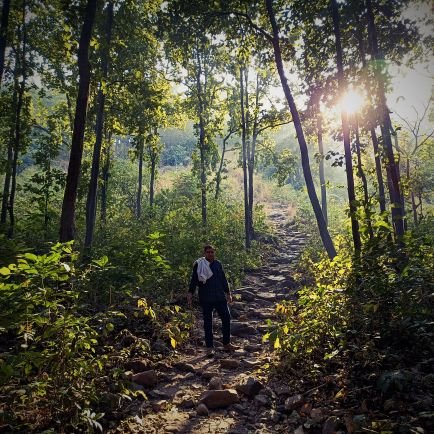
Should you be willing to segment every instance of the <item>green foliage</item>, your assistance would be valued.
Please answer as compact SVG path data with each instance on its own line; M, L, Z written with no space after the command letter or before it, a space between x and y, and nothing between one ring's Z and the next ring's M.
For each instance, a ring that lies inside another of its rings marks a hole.
M170 342L171 347L175 349L176 347L187 339L189 335L189 331L192 323L192 314L187 312L183 311L181 307L177 305L171 306L167 305L161 306L157 304L152 307L145 298L138 299L138 307L142 309L142 313L144 316L149 318L153 326L154 333L153 338L158 339L162 339Z
M432 356L432 346L428 343L432 337L432 295L430 289L433 272L433 235L422 230L408 235L405 241L405 250L395 250L387 237L368 247L360 259L352 258L342 238L338 243L340 254L332 261L326 258L314 262L307 252L302 260L303 268L297 277L309 283L299 291L297 301L285 302L277 305L276 311L281 319L277 324L270 324L270 330L264 338L276 343L284 360L292 365L301 366L312 372L326 367L331 363L350 363L355 366L383 366L389 354L399 354L399 358L413 366L417 361Z
M96 397L95 374L102 371L105 361L105 356L96 357L96 347L98 343L98 333L91 323L91 319L79 311L79 289L73 284L73 280L79 277L74 263L77 256L70 243L65 245L57 244L52 247L49 253L41 255L26 253L18 257L18 261L0 269L0 302L2 313L0 321L0 343L7 339L11 343L10 352L4 354L0 362L0 382L3 393L7 391L10 397L7 404L10 414L6 417L12 417L14 413L28 421L41 411L54 417L63 417L65 413L74 412L75 404L85 406ZM31 415L24 417L19 415L26 407L32 408Z
M179 175L172 189L163 191L157 195L153 210L144 207L142 220L125 219L124 215L113 214L110 218L107 231L103 228L96 233L95 246L95 255L109 257L112 267L105 270L106 276L97 284L94 279L89 285L100 301L109 299L108 288L114 298L118 292L119 297L126 288L138 288L139 294L145 298L163 304L169 300L179 298L183 292L190 276L193 261L202 254L202 245L207 242L215 244L218 256L225 266L229 279L234 284L240 280L244 268L258 263L259 254L255 247L250 255L245 251L244 240L243 211L234 200L209 200L209 220L206 234L201 225L200 195L196 182L191 176ZM255 224L259 231L265 231L264 213L258 207ZM114 225L118 229L114 231L108 229ZM92 274L92 279L98 278L99 274Z
M107 309L94 309L103 297L95 293L97 289L104 294L114 267L107 256L92 260L88 266L78 262L78 254L72 250L72 243L53 245L49 253L38 255L28 252L20 255L15 263L0 267L0 349L7 345L8 351L3 351L0 360L0 393L8 397L4 404L3 421L15 425L28 432L52 425L54 421L76 431L92 432L103 428L100 421L104 414L98 410L104 405L104 412L113 410L124 399L130 399L137 394L128 388L128 382L120 377L119 363L123 363L135 356L150 356L150 340L163 339L174 348L182 343L188 337L192 316L177 305L170 305L163 301L161 305L155 301L156 297L149 303L143 297L138 300L138 309L132 306L137 303L137 297L130 298L128 289L124 287L120 297ZM161 272L170 268L158 252L162 236L158 233L151 233L145 241L137 243L138 256L149 273L155 268ZM104 402L109 389L118 404ZM148 338L134 337L126 328L139 331ZM155 276L144 274L149 279Z

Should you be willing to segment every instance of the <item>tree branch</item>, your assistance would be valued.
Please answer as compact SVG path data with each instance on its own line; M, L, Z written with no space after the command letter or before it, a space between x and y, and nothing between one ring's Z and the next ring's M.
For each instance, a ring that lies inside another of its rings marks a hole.
M287 121L275 124L268 125L257 130L258 132L258 134L262 132L267 129L272 128L273 128L284 125L288 124L293 122L293 120L289 120L291 121Z
M216 12L208 14L210 16L227 16L234 15L234 16L243 18L246 20L250 27L257 31L265 37L269 42L273 42L273 38L271 34L270 34L265 30L261 27L254 23L250 16L246 13L239 12L235 11L224 11L220 12Z

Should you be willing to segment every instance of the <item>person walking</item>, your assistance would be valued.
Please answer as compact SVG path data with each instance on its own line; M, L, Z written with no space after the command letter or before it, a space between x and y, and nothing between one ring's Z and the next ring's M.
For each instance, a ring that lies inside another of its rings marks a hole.
M215 354L213 342L213 312L216 310L222 322L223 345L224 351L234 351L237 347L231 344L230 339L230 322L231 318L228 303L232 303L232 297L222 264L215 257L215 250L213 246L208 244L204 246L204 257L197 259L194 264L189 287L189 291L187 296L189 305L191 305L193 295L197 286L199 289L198 294L203 313L205 340L207 350L207 354L210 358Z

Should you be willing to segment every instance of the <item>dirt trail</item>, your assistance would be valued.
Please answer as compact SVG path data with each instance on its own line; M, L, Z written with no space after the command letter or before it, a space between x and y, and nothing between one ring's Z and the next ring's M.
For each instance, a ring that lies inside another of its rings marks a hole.
M221 325L217 314L214 320L214 333L217 350L214 358L207 358L204 347L200 345L203 338L202 322L199 309L196 316L192 342L182 348L175 360L157 364L148 376L152 378L145 392L149 399L141 403L135 415L125 420L109 432L114 433L234 433L266 433L289 432L290 420L284 402L291 394L283 385L271 384L267 377L265 366L273 357L267 344L262 344L262 337L267 329L266 320L274 318L275 302L293 296L295 284L291 276L291 270L307 240L306 235L298 232L287 226L287 206L275 202L271 206L268 218L274 227L278 241L274 253L263 267L248 273L241 288L233 290L235 302L230 306L233 319L231 326L232 342L241 348L230 355L221 350ZM209 409L198 405L205 392L209 394L206 400ZM224 408L212 409L216 405Z

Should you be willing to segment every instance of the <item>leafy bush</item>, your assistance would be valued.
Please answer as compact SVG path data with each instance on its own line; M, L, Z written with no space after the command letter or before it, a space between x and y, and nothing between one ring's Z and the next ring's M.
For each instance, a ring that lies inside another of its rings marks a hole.
M307 252L301 261L303 268L299 276L312 283L299 291L297 300L279 304L276 309L281 321L270 325L270 330L264 338L269 339L280 352L286 363L314 370L340 360L365 366L369 363L372 368L384 366L389 354L398 354L403 363L414 364L426 357L432 357L434 350L431 341L433 333L433 301L430 287L434 273L433 248L433 238L422 229L407 236L403 250L394 248L386 237L378 239L376 243L368 244L360 259L352 258L350 252L345 246L345 240L337 238L340 254L332 261L325 257L315 262Z
M106 256L85 265L78 262L78 254L72 250L72 243L54 245L48 253L40 255L25 253L19 256L17 262L0 268L0 393L8 397L2 408L2 422L28 432L58 425L75 431L90 432L101 430L104 414L99 410L110 411L122 401L140 393L129 389L121 376L123 364L133 357L150 357L150 344L152 340L163 339L175 347L187 339L192 321L190 315L177 306L157 303L158 296L149 302L124 287L121 300L117 300L115 311L111 302L106 309L100 303L101 297L95 292L103 287L114 268ZM147 277L154 278L152 273L171 269L158 253L159 233L149 235L146 242L139 242L140 256L146 269L152 271ZM118 398L107 400L114 392ZM134 330L139 337L134 336L129 330Z
M260 256L258 247L254 247L251 252L246 252L244 245L244 212L234 200L219 201L208 199L208 222L206 230L202 227L200 203L200 193L191 177L181 175L171 190L166 190L158 195L152 211L146 206L143 211L143 220L126 220L122 215L110 220L108 227L116 227L116 231L102 229L97 233L94 250L96 256L106 256L110 258L111 268L105 270L106 276L101 282L89 284L98 297L106 301L110 298L107 293L109 289L112 295L119 298L126 289L136 289L139 296L161 304L180 297L185 293L194 260L202 254L202 246L206 243L216 244L218 258L224 263L228 277L233 285L239 282L244 268L258 265ZM255 227L260 231L266 231L264 211L257 206L255 214ZM100 275L93 275L94 279Z
M30 431L33 425L43 425L67 412L71 418L79 418L79 408L85 409L96 397L95 373L102 371L105 360L104 356L96 357L95 350L98 343L98 332L91 324L91 318L79 311L79 289L73 283L78 276L74 264L76 257L70 244L57 244L52 247L49 253L37 256L31 253L26 253L18 258L18 261L0 269L0 302L2 313L0 320L0 342L3 349L0 362L0 382L2 391L10 397L6 419L18 418L24 422Z

